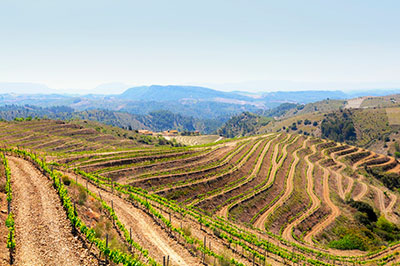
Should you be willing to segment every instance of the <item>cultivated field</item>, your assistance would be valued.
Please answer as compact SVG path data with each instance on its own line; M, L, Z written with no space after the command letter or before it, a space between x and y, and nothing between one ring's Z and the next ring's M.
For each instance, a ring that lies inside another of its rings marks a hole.
M69 123L42 121L2 123L0 130L1 164L1 184L5 189L0 193L1 207L8 215L6 227L2 226L0 231L8 235L0 245L7 246L16 265L24 265L27 260L36 265L96 265L100 264L123 265L380 265L399 265L400 242L386 238L387 228L391 228L391 236L396 237L400 221L399 192L388 189L390 176L399 177L399 163L393 158L348 145L296 134L272 133L195 146L178 147L139 145L129 139L113 136L84 128L75 128ZM9 252L0 252L1 262L9 262ZM368 220L373 212L380 219L372 223Z
M185 145L192 145L190 146L197 145L201 145L216 142L221 140L225 138L218 136L220 135L201 135L199 136L177 136L175 137L165 136L166 139L171 139L169 140L176 139L176 141Z

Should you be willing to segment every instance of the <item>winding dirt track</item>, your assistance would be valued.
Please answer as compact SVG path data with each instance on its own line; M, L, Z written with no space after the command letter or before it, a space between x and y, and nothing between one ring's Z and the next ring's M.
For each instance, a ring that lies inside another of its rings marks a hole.
M393 216L393 208L397 201L397 195L388 191L387 189L383 189L379 187L372 185L368 185L362 181L365 178L359 174L359 182L362 186L362 189L358 195L354 197L354 200L361 200L365 196L368 191L368 187L373 188L376 192L378 199L378 209L384 214L386 218L392 222L397 223L398 221L395 214ZM360 160L353 164L352 169L355 170L361 165L373 159L377 156L384 157L383 155L375 153L376 152L371 151L371 154L367 157ZM390 199L390 203L385 207L385 196L384 191L388 192ZM383 166L387 164L392 163L395 159L392 157L390 157L389 161L381 164L377 164L372 166ZM389 170L389 172L399 166L398 164L395 168Z
M389 193L390 195L390 200L391 200L387 207L385 208L384 213L388 219L394 223L396 223L398 222L395 218L391 217L396 215L393 215L393 208L397 201L397 196L393 193Z
M379 203L378 206L380 211L383 212L385 211L386 207L385 208L384 197L385 197L383 191L377 187L373 186L374 189L376 190L378 198Z
M345 199L346 195L351 192L351 190L354 184L354 179L346 175L343 175L342 172L346 167L346 165L338 159L340 158L348 155L344 155L336 157L332 156L332 158L336 164L340 165L340 168L335 171L335 173L338 179L338 192L339 196L343 199ZM343 188L343 180L344 176L348 181L348 185L346 189Z
M184 248L168 237L167 233L158 227L152 219L145 213L128 202L109 192L100 189L88 182L88 189L95 193L100 192L103 200L109 203L113 201L114 210L120 221L124 224L127 229L132 228L132 238L149 251L149 255L155 259L160 263L162 263L163 256L169 255L172 265L189 266L196 265L200 265L200 261L196 258L190 255L190 253ZM78 175L78 182L82 184L86 184L86 181ZM75 180L76 174L64 173Z
M313 227L311 231L304 237L305 242L312 244L312 240L313 236L314 236L320 232L330 224L340 215L340 211L338 207L332 202L330 198L329 183L330 171L325 168L323 168L324 172L323 183L323 197L328 206L331 210L331 212L327 218L320 223Z
M361 200L367 193L368 191L368 185L362 181L364 177L360 175L359 174L359 178L358 181L360 185L361 183L362 188L359 194L355 196L354 195L354 200L357 201Z
M87 254L87 250L82 247L82 243L77 240L72 234L72 228L61 205L59 198L52 186L50 181L44 176L29 162L19 158L12 157L8 157L12 174L13 200L13 207L12 209L15 214L16 239L16 246L15 265L69 265L73 266L80 265L97 265Z
M393 168L388 171L390 173L399 173L400 175L400 164L397 165L397 166Z
M394 162L396 162L396 159L393 157L389 157L389 160L388 161L383 163L373 164L370 166L375 167L380 167L385 166ZM382 157L386 157L387 159L387 156L382 155Z
M316 209L320 207L321 203L318 197L315 195L314 190L314 180L313 175L314 165L308 158L316 153L316 145L312 145L311 147L312 153L308 155L305 156L305 160L307 164L307 192L310 197L312 203L310 208L302 215L297 219L287 226L283 232L282 236L283 238L294 242L295 240L292 236L292 231L295 226L296 226L307 217L313 213Z
M384 216L390 221L397 224L397 220L393 214L393 208L395 204L397 201L397 196L393 193L389 192L389 190L384 190L378 187L370 185L377 192L379 209ZM390 202L387 207L386 205L385 207L385 196L384 192L388 193L389 194Z
M275 209L279 207L288 199L291 194L293 190L294 176L297 165L299 161L299 157L298 154L301 149L305 149L308 141L304 141L302 147L297 148L295 152L293 153L294 155L294 160L290 168L289 173L287 179L286 188L284 194L280 197L278 201L277 201L261 215L259 217L255 222L254 225L256 228L265 229L264 225L268 217Z
M370 155L354 163L352 167L353 169L354 170L355 170L364 163L374 158L376 158L374 157L378 155L375 152L371 151L370 150L371 154Z
M360 185L361 183L362 188L359 194L353 197L354 200L357 201L361 200L367 193L368 191L368 186L364 181L365 177L361 175L357 174L358 176L358 181ZM371 153L370 155L356 162L352 165L352 169L357 172L357 168L367 161L374 158L376 155L376 153L372 151L370 151Z

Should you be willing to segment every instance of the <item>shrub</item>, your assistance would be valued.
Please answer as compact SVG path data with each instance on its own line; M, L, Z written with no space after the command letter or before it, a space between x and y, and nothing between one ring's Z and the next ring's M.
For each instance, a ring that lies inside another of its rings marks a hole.
M366 250L366 248L362 240L359 236L352 234L348 234L344 236L341 239L332 241L329 243L329 247L332 248L344 250L354 250L352 249Z
M105 235L105 228L104 228L105 226L103 222L99 222L95 225L94 229L96 238L97 237L98 238L103 238L103 235Z
M355 201L351 199L349 202L350 206L351 206L359 211L359 212L364 213L370 222L374 222L377 221L377 216L372 207L367 203L359 201Z
M373 175L374 177L378 179L388 188L392 190L397 189L395 188L400 188L400 175L397 173L390 173L384 172L379 169L375 168L371 168L365 167L365 169L368 173Z
M395 146L395 150L398 152L400 152L400 148L399 143L396 142L394 145Z
M216 228L214 228L213 231L214 235L219 238L221 238L221 232Z
M355 216L356 220L362 224L367 225L371 224L371 222L368 217L366 213L360 212L356 212Z
M191 234L191 230L190 226L184 226L182 229L184 234L189 237L190 235L191 237L192 232Z
M387 220L384 216L380 216L376 224L377 227L387 232L392 232L395 228L395 226Z
M71 183L71 181L68 177L64 175L63 177L62 175L62 181L64 185L69 186Z
M87 194L85 190L83 189L85 188L79 187L79 191L78 202L79 205L83 205L86 202L87 198Z
M222 266L229 266L231 265L230 260L231 255L229 253L227 250L224 250L223 254L221 254L222 256L218 259L219 261L219 265Z

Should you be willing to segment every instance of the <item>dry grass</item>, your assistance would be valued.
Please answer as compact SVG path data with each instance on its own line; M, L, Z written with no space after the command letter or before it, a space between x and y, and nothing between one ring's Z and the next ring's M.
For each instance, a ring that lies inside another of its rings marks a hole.
M400 107L396 107L398 108L386 108L386 112L388 119L390 125L400 125Z
M389 107L398 106L400 102L400 94L395 94L397 95L391 95L379 97L366 97L364 101L362 103L360 107L363 108L367 108L378 107L380 108L385 107Z

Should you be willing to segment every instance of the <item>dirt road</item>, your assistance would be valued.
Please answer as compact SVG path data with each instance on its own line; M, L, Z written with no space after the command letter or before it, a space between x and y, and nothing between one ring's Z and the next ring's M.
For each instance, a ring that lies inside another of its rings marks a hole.
M354 195L354 200L357 201L361 200L366 194L368 192L368 188L367 184L363 182L364 177L360 175L359 176L358 183L359 181L359 183L362 187L361 191L360 192L360 193L355 196Z
M77 240L72 234L72 228L61 205L59 198L52 186L50 181L44 176L29 162L19 158L8 157L12 175L13 201L12 210L15 214L16 239L16 244L15 265L69 265L73 266L80 265L96 265L91 257L87 256L87 250L82 247L82 243Z
M389 192L389 190L385 189L385 190L380 188L376 186L370 186L376 191L378 198L378 204L379 209L384 216L390 221L397 224L397 220L396 215L393 215L393 208L394 206L397 201L397 196L393 193ZM390 199L388 206L385 205L385 197L389 197ZM385 194L386 191L386 196Z
M176 242L169 238L166 232L157 226L153 220L145 213L128 202L111 193L99 189L90 183L88 183L88 189L97 194L100 191L102 199L109 203L113 201L114 210L119 219L125 226L128 230L132 228L132 238L143 247L149 251L149 255L162 264L163 256L169 255L172 265L187 266L200 265L198 258L191 256L190 253ZM86 180L78 176L78 182L82 184L86 184ZM75 174L65 173L66 174L75 180L76 176Z

